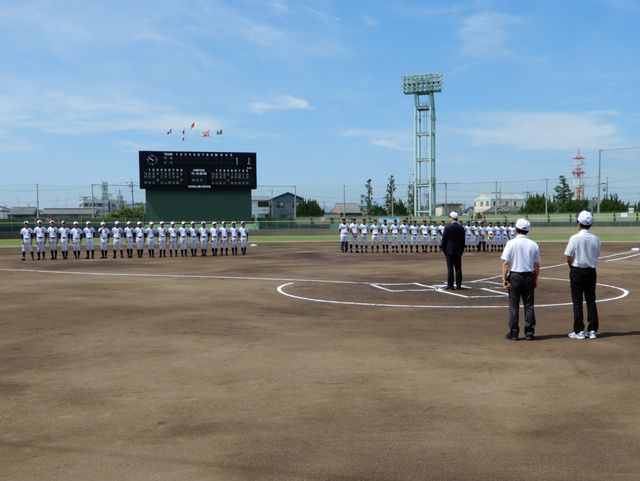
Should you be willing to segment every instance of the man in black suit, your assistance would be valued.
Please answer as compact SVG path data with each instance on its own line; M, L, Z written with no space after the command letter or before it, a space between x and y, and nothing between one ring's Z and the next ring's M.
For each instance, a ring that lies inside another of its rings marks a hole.
M445 228L442 237L442 243L441 248L446 257L447 267L448 273L446 289L454 289L454 268L455 270L455 288L461 289L462 278L461 259L465 246L465 231L463 226L458 223L458 215L455 211L450 213L449 218L450 222Z

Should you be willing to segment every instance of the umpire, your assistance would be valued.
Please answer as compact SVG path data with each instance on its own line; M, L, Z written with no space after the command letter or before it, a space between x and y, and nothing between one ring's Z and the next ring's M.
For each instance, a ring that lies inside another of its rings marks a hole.
M503 286L508 289L509 297L509 331L505 337L509 340L517 340L519 332L519 305L521 297L524 305L525 324L524 331L526 340L534 340L536 322L534 308L534 291L537 285L540 267L540 256L538 244L527 238L531 223L525 219L518 219L516 223L516 237L506 243L501 259L504 261L502 266Z
M465 231L463 226L458 223L458 215L454 210L449 214L450 223L444 229L442 236L441 247L446 259L448 273L446 289L454 289L454 269L455 271L455 288L461 289L462 279L461 259L465 246Z
M596 283L597 277L596 270L597 260L600 255L601 243L598 237L592 234L589 230L593 223L593 217L591 212L584 210L577 215L577 221L578 233L571 236L565 252L570 270L570 282L574 321L573 332L568 333L571 339L596 339L599 323L596 305ZM583 297L586 302L588 319L587 332L584 332L583 303Z

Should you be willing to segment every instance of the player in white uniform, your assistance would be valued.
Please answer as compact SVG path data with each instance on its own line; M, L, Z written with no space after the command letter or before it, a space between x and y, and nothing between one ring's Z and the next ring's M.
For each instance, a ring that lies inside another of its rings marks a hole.
M349 243L348 239L349 233L349 227L346 223L346 219L343 218L341 223L339 224L338 229L340 237L340 248L341 252L346 253L348 252L348 247Z
M217 256L218 251L219 237L219 230L217 226L217 222L214 221L210 230L211 245L212 253L213 256Z
M359 247L358 242L358 238L359 228L355 218L352 218L352 222L349 224L350 238L350 252L354 253L353 252L353 248L355 247L355 252L358 253L358 249Z
M432 222L431 222L428 227L429 231L429 251L432 252L437 251L438 242L437 238L438 232L437 226Z
M178 230L180 241L179 239L180 245L181 257L183 257L187 255L187 249L188 241L187 239L188 235L188 231L186 227L186 222L182 220L181 225L181 226Z
M35 229L33 227L33 234L35 238L36 244L37 256L38 260L42 260L46 259L46 229L43 225L41 220L37 220Z
M390 227L388 224L387 219L383 219L383 223L380 227L380 229L382 237L382 243L383 253L388 253L389 251L389 237Z
M115 221L114 225L111 231L113 242L113 258L116 259L118 250L120 253L120 258L123 258L123 254L122 239L124 232L120 225L119 221Z
M440 224L437 228L438 228L438 249L436 250L440 251L441 249L442 242L442 238L444 234L444 231L446 224L444 220L442 220Z
M98 233L100 245L101 255L101 259L106 259L108 251L108 242L110 235L110 230L106 226L106 222L102 221L98 229Z
M49 239L50 251L50 257L53 261L57 259L58 230L58 229L55 225L55 221L51 220L50 219L49 226L47 229L47 238Z
M132 259L133 255L134 236L135 234L134 229L131 221L127 221L124 230L125 237L127 246L126 251L127 249L127 257Z
M136 226L134 229L135 241L136 245L137 257L142 258L143 256L144 246L145 230L141 221L138 221Z
M155 238L157 234L157 231L154 226L154 222L149 222L149 227L145 230L145 234L147 238L148 254L149 257L154 258L155 256Z
M418 238L419 228L416 224L417 224L413 219L410 223L409 228L411 239L410 251L413 252L413 249L415 245L415 252L419 254L419 242Z
M493 252L494 251L495 241L495 231L492 222L489 222L488 226L485 228L485 232L487 249L488 251Z
M195 221L192 221L188 230L188 232L190 239L190 244L191 256L197 256L197 234L198 234L197 230L195 226Z
M473 244L473 233L471 227L470 222L466 222L468 223L464 225L465 233L465 251L470 251Z
M209 231L206 225L206 221L201 221L201 226L198 230L201 254L203 256L207 256L208 247Z
M58 230L58 235L60 242L62 257L65 261L68 257L68 244L70 236L70 230L67 226L65 220L62 220L60 227Z
M394 219L393 223L390 228L391 232L392 244L392 252L398 253L398 239L400 228L397 219Z
M33 230L30 226L28 221L24 221L23 227L20 231L20 237L22 241L22 251L21 249L22 257L21 261L25 261L26 252L30 253L32 260L34 260L33 243Z
M409 241L408 238L409 229L406 218L400 226L400 230L401 242L400 240L401 247L401 251L404 252L408 252L408 243Z
M367 219L363 218L362 222L358 227L360 231L361 252L363 251L368 253L369 237Z
M75 259L80 259L81 243L82 238L84 234L77 221L73 222L73 227L70 231L71 237L74 256Z
M514 222L512 222L508 228L507 230L508 240L514 239L516 235L516 230Z
M94 246L95 228L92 226L90 221L87 221L84 230L83 228L83 232L85 239L85 243L86 259L89 259L89 255L94 260Z
M424 219L419 227L419 231L421 236L421 249L423 253L427 252L427 248L429 244L430 235L429 234L429 227L426 221Z
M226 221L223 221L221 226L219 229L219 233L220 239L219 243L220 247L220 255L228 255L228 231L226 227Z
M159 257L166 257L167 237L167 230L165 226L165 222L161 221L157 230L156 231L158 238Z
M245 221L242 221L239 228L238 227L238 232L240 237L240 241L241 251L242 255L246 255L247 251L247 246L248 242L249 232L245 225Z
M508 235L507 228L505 222L502 222L500 229L501 237L500 248L501 252L504 248L508 239Z
M230 228L229 229L229 235L231 242L231 247L232 255L237 255L238 253L238 234L235 221L233 221Z
M176 225L175 221L171 221L170 226L167 230L167 234L169 238L169 247L170 257L174 257L174 252L176 257L178 257L178 249L177 245L178 239L178 229L175 227ZM166 258L166 252L165 255Z
M379 253L380 246L380 242L379 238L380 228L377 221L373 220L370 226L371 238L371 245L372 249L371 251L373 254L375 248L376 253Z
M486 228L483 221L482 220L478 229L479 235L479 243L480 251L485 252L487 251L486 238Z

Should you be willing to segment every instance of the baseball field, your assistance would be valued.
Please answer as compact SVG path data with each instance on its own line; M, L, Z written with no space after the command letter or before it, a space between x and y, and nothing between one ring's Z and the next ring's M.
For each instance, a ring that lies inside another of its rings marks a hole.
M447 270L441 254L340 254L338 243L257 243L246 256L167 258L21 261L18 248L0 248L0 426L0 478L4 481L144 481L203 480L325 481L524 480L627 481L640 479L640 338L639 297L640 243L605 242L598 270L598 292L601 329L597 340L571 340L572 316L564 243L541 242L543 269L536 294L537 340L507 342L507 298L499 283L499 253L467 253L463 256L464 290L441 291Z

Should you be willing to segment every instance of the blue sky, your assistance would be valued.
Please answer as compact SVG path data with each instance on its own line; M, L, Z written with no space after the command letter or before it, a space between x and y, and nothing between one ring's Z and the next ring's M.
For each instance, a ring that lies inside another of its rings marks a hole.
M413 100L401 92L403 74L442 71L445 86L437 98L437 182L449 184L449 200L491 190L494 181L549 178L554 186L559 175L571 176L571 159L579 147L586 158L587 196L595 195L598 149L640 145L640 65L636 49L640 43L640 0L441 1L277 0L93 1L25 0L4 5L0 12L0 155L0 205L35 204L35 184L42 186L41 206L77 206L78 195L88 195L91 184L104 180L114 184L137 181L137 150L206 150L255 151L258 155L258 182L267 193L273 185L296 186L298 195L317 198L329 208L341 199L344 184L350 201L357 201L367 179L371 177L379 198L391 173L400 184L409 182L413 169ZM603 152L603 179L610 180L610 190L634 202L640 198L640 150ZM501 183L501 191L520 192L542 189L540 181ZM224 135L201 138L198 131L223 129ZM188 129L192 121L198 121L198 130ZM180 139L180 130L187 129L186 141Z

